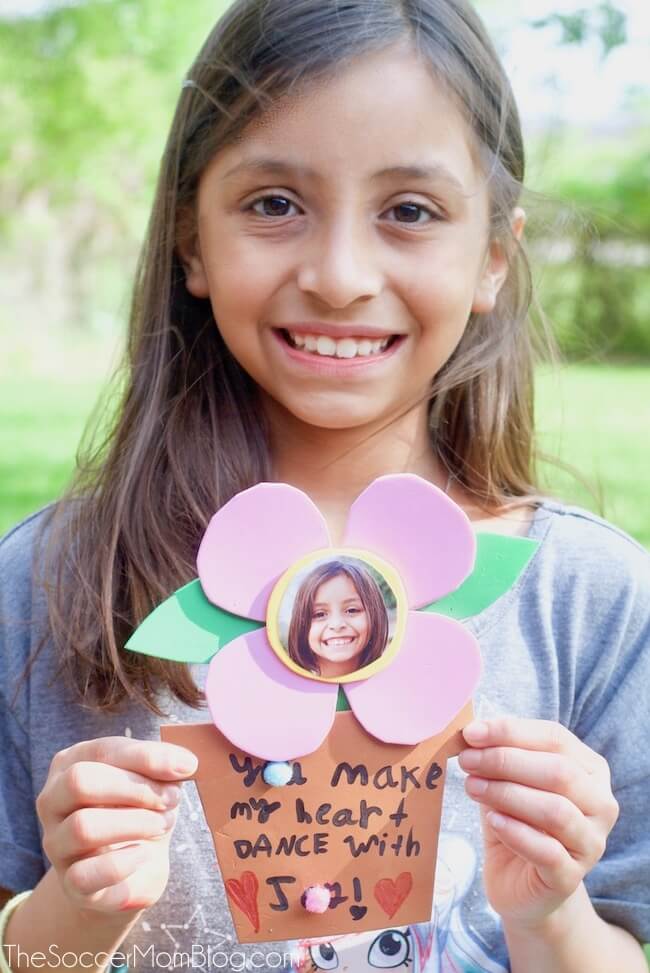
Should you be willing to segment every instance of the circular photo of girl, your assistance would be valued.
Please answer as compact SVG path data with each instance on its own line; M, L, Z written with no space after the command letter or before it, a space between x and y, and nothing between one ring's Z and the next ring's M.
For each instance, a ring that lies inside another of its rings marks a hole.
M336 678L354 673L380 658L389 644L393 634L396 610L395 595L385 579L370 565L356 558L338 557L313 564L304 572L297 575L285 594L280 610L280 631L283 644L291 660L302 668L323 678Z

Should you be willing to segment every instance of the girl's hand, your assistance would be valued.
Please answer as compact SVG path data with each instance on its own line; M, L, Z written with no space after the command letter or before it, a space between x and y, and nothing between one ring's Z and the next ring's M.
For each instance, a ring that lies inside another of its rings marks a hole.
M145 741L115 736L81 742L56 753L51 763L47 780L35 804L43 829L43 847L57 874L63 890L77 908L105 913L146 909L158 900L166 887L169 869L169 841L176 820L181 781L196 770L196 757L185 749L168 743Z
M483 722L473 722L464 729L464 738L471 748L460 753L459 765L470 774L465 783L467 794L480 804L485 846L484 885L489 902L507 924L528 927L541 923L560 907L580 886L584 877L603 855L608 835L618 816L619 807L611 791L609 764L560 724L548 721L502 718Z

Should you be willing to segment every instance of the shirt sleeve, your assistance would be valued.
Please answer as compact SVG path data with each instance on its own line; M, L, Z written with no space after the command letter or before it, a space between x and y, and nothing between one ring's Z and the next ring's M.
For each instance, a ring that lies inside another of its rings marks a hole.
M3 695L1 703L0 736L2 743L0 750L0 886L16 893L33 888L44 874L40 837L29 768L25 755L16 744L20 733Z
M29 521L16 528L0 541L0 886L15 893L33 888L44 874L41 840L32 782L30 741L28 735L29 679L18 685L31 648L31 543L33 524Z
M650 556L629 539L608 526L610 537L596 550L583 552L590 560L579 601L583 621L576 668L578 673L572 731L590 747L607 759L611 772L613 792L620 806L619 818L609 837L605 854L586 878L585 883L595 907L602 918L627 930L641 942L650 943L650 829L648 822L650 807L650 747L648 743L648 724L650 720Z

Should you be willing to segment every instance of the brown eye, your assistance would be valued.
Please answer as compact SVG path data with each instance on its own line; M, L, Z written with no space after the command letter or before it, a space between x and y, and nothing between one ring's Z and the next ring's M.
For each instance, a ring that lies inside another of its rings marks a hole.
M436 221L440 221L445 217L437 210L414 201L404 201L393 206L387 212L396 213L396 218L390 221L403 224L422 225L427 225ZM426 214L428 218L423 220L419 218L422 214Z
M289 215L288 209L295 204L287 198L280 195L267 195L252 202L250 208L259 215L274 217L272 216L283 217ZM262 207L262 212L256 207Z
M401 216L405 217L404 222L418 222L419 215L424 210L415 204L406 204L401 204L395 207L395 212L400 214Z

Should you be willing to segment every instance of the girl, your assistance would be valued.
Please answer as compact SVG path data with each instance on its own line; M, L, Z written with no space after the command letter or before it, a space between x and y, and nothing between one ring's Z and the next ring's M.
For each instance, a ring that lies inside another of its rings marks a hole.
M388 641L389 627L387 610L379 587L368 571L351 561L336 560L322 564L309 573L300 586L295 599L288 636L288 651L292 660L307 670L325 677L335 677L350 674L381 657Z
M13 899L3 918L3 962L17 971L68 954L68 967L103 970L111 953L140 968L184 961L220 965L232 929L194 789L180 788L195 763L184 750L158 742L160 720L208 721L201 692L202 668L131 656L121 647L152 607L194 574L196 548L212 513L237 492L263 480L285 481L306 491L325 514L336 545L351 501L379 474L411 471L448 490L479 529L528 535L540 544L520 584L469 623L481 642L486 671L476 700L478 719L464 730L467 747L449 775L444 826L474 845L481 866L463 905L463 922L493 961L519 973L640 973L645 967L640 941L650 938L648 794L650 767L644 720L650 676L648 557L628 538L590 514L540 498L533 472L531 291L522 245L524 156L517 110L494 50L468 0L237 0L210 34L180 93L136 283L128 342L126 390L111 437L82 468L67 498L13 530L2 547L2 779L0 884ZM248 963L259 970L291 965L285 946L248 949ZM236 970L244 953L234 944L228 961Z

